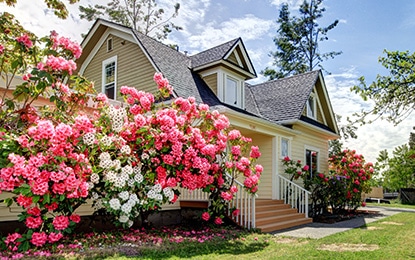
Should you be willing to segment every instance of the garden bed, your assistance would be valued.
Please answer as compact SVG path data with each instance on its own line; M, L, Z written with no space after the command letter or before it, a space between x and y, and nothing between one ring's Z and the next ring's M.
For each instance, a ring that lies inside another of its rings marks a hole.
M354 211L349 211L342 214L326 214L318 216L313 218L313 222L326 223L331 224L335 223L352 219L357 217L372 216L377 216L380 214L379 211L373 210L356 210Z

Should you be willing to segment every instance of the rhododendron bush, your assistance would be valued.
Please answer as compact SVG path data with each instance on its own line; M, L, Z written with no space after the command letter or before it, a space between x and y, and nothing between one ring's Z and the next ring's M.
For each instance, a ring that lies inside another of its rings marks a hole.
M331 209L331 213L336 214L344 214L351 211L355 211L360 206L365 204L362 201L362 192L370 192L371 188L369 180L373 174L373 167L372 163L366 163L364 157L356 153L356 151L348 149L334 155L329 158L329 173L318 173L311 176L310 172L307 165L302 166L301 161L294 161L287 157L282 160L285 167L285 173L291 175L291 179L303 178L305 188L312 192L311 195L312 205L310 215L316 217L322 214L329 214L328 210Z
M156 95L125 86L119 88L125 102L118 106L110 105L105 95L99 94L94 98L95 110L87 114L83 109L93 85L83 78L72 74L76 69L75 59L81 55L81 49L79 45L52 32L50 36L39 39L27 32L9 14L2 14L4 36L0 40L1 76L7 75L6 87L0 100L0 148L0 191L12 192L15 197L6 199L7 206L16 203L24 209L18 219L26 224L27 230L23 233L13 233L3 238L1 247L11 250L26 250L31 246L41 246L59 241L66 233L71 233L81 219L74 211L88 199L92 199L95 211L112 216L115 225L129 227L138 220L144 221L150 213L160 210L164 203L174 203L180 196L179 188L190 190L201 189L210 194L211 206L201 217L205 220L211 220L220 225L231 210L234 215L238 214L238 209L229 209L228 204L238 190L235 182L238 177L242 178L245 190L250 193L256 193L263 166L253 164L260 155L258 147L250 146L251 140L241 135L239 131L231 128L227 117L203 104L197 104L194 98L172 98L173 89L160 73L155 74L154 79L158 86ZM50 105L34 110L33 103L39 98L49 98ZM22 73L23 83L11 90L12 77ZM13 91L12 97L5 96L8 91Z

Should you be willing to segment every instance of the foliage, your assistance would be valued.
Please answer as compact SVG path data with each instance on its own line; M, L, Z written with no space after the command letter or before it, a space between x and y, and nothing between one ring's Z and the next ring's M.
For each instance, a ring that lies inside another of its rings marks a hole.
M396 147L392 153L392 157L388 157L387 152L382 152L379 154L378 161L380 165L383 169L382 176L383 174L383 187L388 190L396 191L402 188L415 188L415 150L411 149L405 144L400 146Z
M353 92L360 95L363 100L372 100L375 106L369 111L362 111L356 114L359 118L360 123L372 122L366 118L370 115L376 116L375 120L379 118L388 120L396 125L409 116L415 107L415 75L414 71L415 65L415 54L408 51L392 51L384 50L385 57L379 57L379 61L385 69L389 70L389 75L383 76L378 74L375 81L367 86L364 75L359 78L360 84L351 88Z
M321 27L317 22L323 15L325 8L320 7L322 0L304 0L299 9L300 17L290 16L289 5L286 3L282 4L277 22L280 26L277 32L279 34L274 38L274 42L277 47L277 51L269 53L274 59L274 64L278 69L278 71L272 68L267 67L262 73L270 79L283 78L290 75L294 75L314 70L317 66L323 69L322 63L323 61L341 54L341 52L332 51L325 53L320 53L319 47L319 43L328 40L327 33L338 25L338 19L326 27Z
M144 34L159 40L166 39L169 33L171 33L173 29L178 30L183 29L170 21L177 16L180 6L179 2L174 5L174 13L166 19L162 19L165 12L163 8L158 8L155 0L126 0L122 1L114 0L105 5L107 6L97 4L94 6L88 5L88 7L82 6L79 7L81 19L85 19L89 21L93 21L101 17L105 17L115 22L132 28Z
M327 214L329 206L334 214L343 214L350 210L356 210L362 204L361 199L362 192L369 192L371 188L369 180L372 178L373 170L371 163L366 163L362 155L358 155L355 151L349 150L345 150L334 155L329 158L329 174L322 173L311 175L307 166L301 166L301 161L295 162L288 157L283 158L283 164L285 168L285 173L291 175L291 179L295 179L302 178L304 183L304 187L311 192L312 208L311 216L315 217L321 214Z
M189 190L202 189L210 194L212 206L206 214L218 225L230 214L229 204L237 190L234 182L240 175L246 192L255 194L263 166L253 164L260 154L257 146L250 147L251 140L241 135L238 130L231 129L227 117L203 104L196 104L194 97L172 99L173 89L161 74L156 73L154 77L160 91L155 95L125 86L121 87L121 93L125 98L125 103L120 108L109 105L106 95L100 94L95 97L94 109L85 106L92 101L88 95L94 87L86 79L72 75L76 68L75 59L81 55L81 49L79 45L52 32L50 36L39 39L25 31L11 15L6 13L1 16L4 34L0 43L1 75L6 78L6 88L2 89L0 141L1 152L0 163L0 192L5 191L13 193L14 197L6 200L7 207L16 202L24 211L18 216L28 229L22 233L12 233L3 239L2 250L25 251L34 246L40 247L60 241L65 235L73 231L80 218L74 211L92 197L96 209L112 216L115 224L129 228L139 215L144 221L147 215L160 209L165 202L174 203L180 194L179 187ZM47 99L50 104L36 110L33 106L37 99ZM22 73L22 83L13 89L13 79Z
M69 14L65 4L62 1L58 0L44 0L44 1L47 5L47 7L53 10L55 15L60 18L62 19L66 19L68 15ZM0 0L0 2L4 2L8 5L10 6L14 6L17 2L17 0ZM74 4L75 3L80 1L78 0L68 0L70 4Z

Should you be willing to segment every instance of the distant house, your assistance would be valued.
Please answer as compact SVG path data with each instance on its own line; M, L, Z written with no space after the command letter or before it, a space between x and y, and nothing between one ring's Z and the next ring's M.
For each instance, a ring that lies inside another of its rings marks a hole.
M324 172L328 172L328 141L339 137L339 132L321 71L314 71L282 79L270 81L255 85L245 83L257 76L241 37L194 55L187 55L127 27L100 19L94 24L82 43L83 53L77 62L79 73L94 81L96 90L107 94L109 98L120 101L119 90L121 86L126 85L150 92L155 92L157 88L152 78L155 72L160 72L167 78L174 89L174 97L195 97L198 102L204 103L226 115L234 128L238 129L244 135L253 139L253 145L258 145L262 154L259 162L264 168L255 204L240 199L238 206L242 213L237 221L243 225L260 228L266 232L310 222L306 214L306 200L307 192L286 180L281 160L286 156L310 165L310 169ZM287 196L287 185L299 195L295 198ZM166 208L175 209L180 208L180 202ZM190 200L182 197L182 202Z

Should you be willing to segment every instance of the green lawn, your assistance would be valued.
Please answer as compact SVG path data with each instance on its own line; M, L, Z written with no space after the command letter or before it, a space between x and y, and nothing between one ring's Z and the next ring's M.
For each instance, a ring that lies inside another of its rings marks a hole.
M415 209L415 205L408 205L399 203L399 201L393 200L392 199L391 204L380 203L382 204L376 203L367 203L367 206L384 207L401 208L411 209Z
M244 234L237 238L225 240L216 240L202 243L196 242L190 242L178 244L168 244L157 248L151 247L140 251L140 259L179 259L183 258L194 259L283 259L415 259L415 213L401 213L370 224L366 226L320 239L295 239L284 237L279 237L268 234L260 234L256 233ZM132 259L125 257L113 257L107 259ZM321 250L325 247L335 251ZM354 251L341 251L347 249L354 249Z

